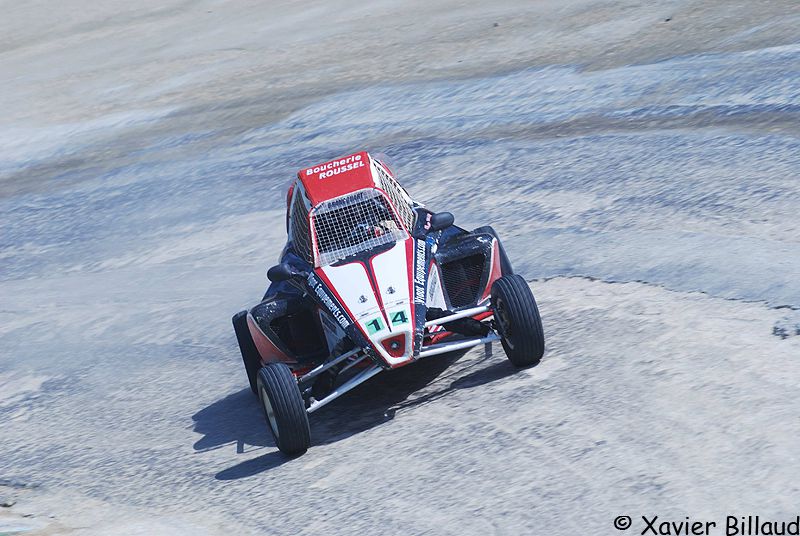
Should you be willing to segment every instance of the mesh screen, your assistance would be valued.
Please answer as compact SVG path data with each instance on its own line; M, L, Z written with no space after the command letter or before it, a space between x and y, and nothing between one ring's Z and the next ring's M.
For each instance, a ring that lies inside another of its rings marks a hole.
M410 201L400 185L389 175L388 175L380 165L376 163L374 167L378 172L381 182L383 188L397 209L407 228L412 230L415 216L414 212L410 205Z
M301 191L296 188L292 205L291 216L291 230L292 240L298 255L309 262L313 261L311 251L308 218L308 212L303 201Z
M479 288L487 258L481 254L476 254L464 258L441 264L444 285L453 307L463 307L476 304Z
M336 199L320 203L312 212L312 216L318 253L318 265L328 265L356 254L383 245L402 240L408 237L386 199L378 190L369 189L358 191Z

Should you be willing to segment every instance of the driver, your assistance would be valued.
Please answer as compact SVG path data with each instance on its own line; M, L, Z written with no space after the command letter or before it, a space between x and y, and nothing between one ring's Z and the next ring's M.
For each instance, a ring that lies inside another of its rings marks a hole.
M360 242L380 237L387 233L398 229L397 224L389 211L383 204L373 199L366 202L360 209L361 219L370 219L374 221L370 222L362 222L355 224L350 233L351 238L355 241Z
M398 229L396 222L392 219L389 219L374 223L360 223L355 225L350 234L353 239L360 242L380 237L387 233Z

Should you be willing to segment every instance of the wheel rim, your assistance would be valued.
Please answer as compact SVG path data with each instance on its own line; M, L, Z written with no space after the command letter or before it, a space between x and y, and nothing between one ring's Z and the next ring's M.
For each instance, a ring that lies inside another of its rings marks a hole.
M513 349L514 345L512 339L513 332L510 320L509 320L505 305L502 299L497 298L496 301L494 314L497 321L500 333L509 348Z
M265 414L268 423L272 431L276 438L280 437L279 436L278 428L274 410L268 395L263 385L261 385L260 389L262 404Z

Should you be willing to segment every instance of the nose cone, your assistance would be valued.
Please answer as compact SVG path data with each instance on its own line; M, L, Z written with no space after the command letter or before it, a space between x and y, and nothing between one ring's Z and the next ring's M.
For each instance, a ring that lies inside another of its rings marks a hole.
M382 346L391 357L396 358L401 358L406 354L407 348L407 342L408 338L405 333L403 333L392 336L381 341Z
M380 252L369 258L360 259L352 262L321 267L315 270L336 292L347 312L383 360L391 367L401 366L413 360L414 304L412 300L412 279L414 256L414 240L410 238L405 241L396 243L391 249Z

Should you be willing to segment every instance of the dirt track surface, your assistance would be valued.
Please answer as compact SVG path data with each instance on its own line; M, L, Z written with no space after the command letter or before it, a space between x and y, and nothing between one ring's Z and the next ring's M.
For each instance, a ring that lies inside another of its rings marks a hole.
M104 3L104 7L0 2L0 113L0 500L0 531L39 534L354 534L609 534L616 516L652 515L721 520L728 514L793 519L800 496L798 379L800 375L800 30L797 2L574 2L336 4L215 2ZM390 153L408 190L433 209L450 209L464 228L493 224L540 302L548 343L545 359L536 369L514 371L497 344L492 357L475 350L459 358L429 360L375 379L312 417L313 449L297 460L278 455L247 386L230 324L230 315L258 299L283 242L283 190L296 168L362 148Z

